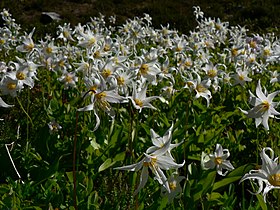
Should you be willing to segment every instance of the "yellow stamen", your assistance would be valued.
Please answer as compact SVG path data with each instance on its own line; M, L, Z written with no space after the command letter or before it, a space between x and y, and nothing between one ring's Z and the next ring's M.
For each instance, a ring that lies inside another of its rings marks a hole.
M148 64L142 64L140 68L140 73L143 74L147 74L149 70L149 68Z
M141 107L143 106L143 102L139 99L134 99L134 100L136 104L137 105Z
M15 83L9 83L8 82L7 87L9 90L14 90L17 86L17 84Z
M231 52L234 57L238 55L238 49L237 48L233 48L231 51Z
M96 99L100 100L108 95L104 92L101 92L95 95Z
M218 165L222 164L223 160L221 157L216 157L215 160L215 164Z
M202 92L204 92L208 89L206 88L201 84L198 84L196 88L197 91L201 93Z
M23 72L19 72L16 74L16 78L19 80L23 80L27 77L26 76Z
M268 101L263 101L262 105L262 109L263 111L267 111L269 109L270 105Z
M270 176L268 180L271 185L280 187L280 173L276 174L274 174Z
M106 52L110 50L110 45L106 44L105 45L103 50Z
M95 58L100 58L101 56L101 55L100 51L96 51L93 56Z
M209 77L214 78L216 75L217 77L217 70L213 69L210 69L207 74L208 74Z
M24 47L27 51L31 51L34 47L34 44L30 43L30 44L24 46Z
M125 79L122 77L117 77L117 84L120 86L125 84Z
M174 182L170 182L169 185L170 190L175 190L177 186L177 185L176 181L172 181Z
M53 50L51 47L47 47L46 49L46 53L49 54L50 54L54 51Z
M105 78L108 78L112 73L110 69L104 69L101 74L103 74L101 75Z
M65 77L65 81L68 83L72 82L73 80L73 76L72 75L68 75Z
M147 166L155 166L157 161L157 158L156 157L152 157L150 161L151 162L145 162L144 161L143 166L149 167Z

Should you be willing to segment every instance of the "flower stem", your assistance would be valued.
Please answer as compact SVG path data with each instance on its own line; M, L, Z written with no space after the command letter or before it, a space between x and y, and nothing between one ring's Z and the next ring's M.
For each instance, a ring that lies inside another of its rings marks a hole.
M34 125L33 122L31 118L27 112L24 108L21 102L17 96L16 98L22 110L26 115L30 122L33 128Z

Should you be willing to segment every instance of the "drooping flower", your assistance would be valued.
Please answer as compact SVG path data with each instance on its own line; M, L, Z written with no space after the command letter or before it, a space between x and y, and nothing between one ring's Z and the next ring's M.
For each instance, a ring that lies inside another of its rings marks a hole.
M202 167L202 168L207 170L216 168L218 174L224 176L229 172L227 171L233 170L234 168L230 162L230 161L226 159L230 156L230 153L228 149L223 149L223 148L220 144L216 144L216 148L214 153L212 154L206 155L208 154L202 153L201 161ZM223 170L226 170L224 173Z
M269 117L273 117L276 115L280 115L280 114L277 110L276 112L275 108L278 103L277 102L273 102L274 97L280 92L276 91L272 93L268 94L264 93L262 90L260 81L259 79L258 84L256 90L256 96L250 92L250 104L254 106L251 110L247 111L240 109L247 117L251 118L255 118L255 123L257 128L261 123L262 123L266 130L270 130L269 129L268 121Z
M88 89L88 91L84 94L84 98L90 96L90 101L92 102L88 105L84 107L78 109L78 111L88 111L93 110L96 118L96 125L94 129L95 130L99 127L100 123L100 119L98 115L98 110L102 110L106 112L110 117L114 118L115 116L115 112L110 104L111 103L123 103L127 102L127 101L126 97L120 96L117 92L117 91L113 89L113 90L108 89L106 84L102 76L101 75L97 78L93 78L93 79L85 77L85 83Z
M161 192L163 196L167 196L168 198L169 203L171 203L175 197L179 197L182 191L182 187L180 186L180 182L185 178L184 176L180 176L176 174L175 175L173 174L172 176L168 177L168 183L170 191L169 193L163 185L162 187Z
M278 157L274 159L274 152L271 148L267 147L262 149L262 153L261 151L260 155L262 162L261 168L257 170L250 170L249 173L245 174L240 181L241 182L248 179L255 181L256 179L258 182L259 188L256 193L252 193L255 194L259 194L263 189L263 195L265 203L266 201L266 196L269 191L273 189L280 189L280 166L278 163ZM267 150L271 153L271 157L269 157L266 153ZM267 184L266 185L264 189L263 188L263 183Z
M146 96L147 88L147 84L142 84L137 90L136 84L133 83L133 92L131 97L127 97L130 99L131 99L133 105L137 110L138 108L140 113L144 107L145 108L156 109L150 102L156 99L162 99L162 97L158 96L152 96L148 97Z
M163 136L164 137L159 136L153 129L150 129L151 137L154 146L149 147L146 151L147 154L152 154L156 155L160 154L168 156L173 159L174 159L171 154L171 150L176 147L180 145L183 142L181 142L177 144L171 144L172 137L173 123L170 128L167 130Z
M138 187L134 193L135 196L143 187L144 187L147 182L149 174L148 168L149 169L150 169L155 176L154 178L162 185L163 185L166 190L170 193L170 189L168 181L165 174L164 174L163 170L176 169L180 168L184 165L185 161L181 164L179 164L175 163L173 159L168 156L158 155L152 155L144 154L144 158L139 162L135 164L115 168L115 169L122 170L137 171L141 169L142 168L140 179L140 183L139 183Z

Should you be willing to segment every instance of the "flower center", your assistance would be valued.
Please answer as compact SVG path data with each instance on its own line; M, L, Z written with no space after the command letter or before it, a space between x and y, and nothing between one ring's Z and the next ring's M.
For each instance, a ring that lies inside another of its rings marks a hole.
M136 104L137 105L141 107L143 106L143 102L139 99L134 99L134 100Z
M102 71L102 75L104 78L108 78L112 73L110 69L105 69Z
M216 157L215 160L215 164L218 165L222 164L223 160L221 157Z
M117 84L120 86L125 84L125 79L122 77L117 77Z
M89 95L90 93L91 95L96 93L97 87L95 84L94 86L90 87L89 91Z
M143 74L147 74L147 73L149 69L149 68L148 64L142 64L140 68L140 73Z
M263 111L267 111L269 109L270 105L268 101L263 101L262 105L262 109Z
M51 54L53 50L52 49L51 47L47 47L46 49L46 53L49 54Z
M151 162L145 162L144 161L143 166L149 167L147 166L155 166L157 161L157 158L156 157L152 157L150 161Z
M271 185L275 186L279 186L280 188L280 173L276 174L274 174L270 176L268 180Z
M30 43L29 44L24 46L24 48L28 51L30 51L34 48L34 44Z
M7 87L9 90L14 90L16 87L17 86L16 83L9 83L8 82Z
M67 75L65 78L65 80L68 84L69 83L73 81L73 77L71 75Z
M100 100L108 95L104 92L101 92L95 95L95 97L99 100Z
M250 44L251 49L252 48L256 48L257 47L257 43L255 41L251 41Z
M238 76L240 81L243 81L245 78L245 76L241 74L241 75Z
M89 44L90 46L94 44L95 44L96 41L97 40L93 37L89 39Z
M176 181L173 181L169 183L169 186L170 190L175 190L177 186L177 185Z
M101 56L101 55L100 51L96 51L96 53L95 51L93 57L96 58L100 58Z
M209 77L214 78L216 75L217 77L217 70L215 69L210 69L207 74L208 74Z
M238 49L237 48L233 48L231 51L231 52L234 57L238 55Z
M197 91L201 93L201 92L205 92L207 90L202 84L198 84L196 88Z
M106 44L105 45L103 50L106 52L110 50L110 45Z
M16 78L19 80L24 80L26 77L24 73L23 72L19 72L16 74Z
M264 49L264 54L265 56L269 56L271 54L269 49Z
M189 61L186 61L184 65L187 67L189 67L193 64Z

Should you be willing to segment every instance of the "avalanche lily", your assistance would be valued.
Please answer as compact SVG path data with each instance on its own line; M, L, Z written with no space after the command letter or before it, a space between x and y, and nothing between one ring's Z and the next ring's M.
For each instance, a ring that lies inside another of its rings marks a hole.
M245 174L240 181L241 182L248 179L257 180L258 182L259 188L257 192L252 194L259 194L262 190L263 190L263 194L264 200L266 203L266 196L269 191L273 189L280 189L280 166L278 163L278 157L274 159L274 152L271 148L267 147L268 148L263 148L262 153L261 151L260 156L262 161L262 165L260 169L256 170L250 170L249 173ZM271 153L271 157L269 157L266 153L267 150ZM265 185L267 186L263 189L263 183L267 184Z
M273 102L274 97L280 92L276 91L267 95L265 90L265 93L263 92L261 86L260 81L259 79L258 85L256 89L256 93L257 97L253 94L250 91L250 104L254 106L251 110L247 111L240 109L247 117L251 118L255 118L255 123L257 128L261 123L262 123L266 130L270 130L269 129L268 121L269 117L273 117L276 115L280 115L279 111L276 111L274 107L278 104L277 102Z
M230 156L230 153L228 149L223 149L221 145L217 143L216 148L214 154L210 154L208 155L203 153L201 159L202 168L207 169L205 170L216 168L218 174L224 176L229 172L227 171L233 170L234 168L230 162L229 160L225 160ZM223 169L227 170L223 173Z

